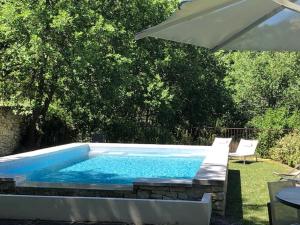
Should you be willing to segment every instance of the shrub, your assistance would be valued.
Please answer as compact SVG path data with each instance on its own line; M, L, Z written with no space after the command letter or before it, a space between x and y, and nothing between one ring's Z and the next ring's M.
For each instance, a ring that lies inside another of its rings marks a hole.
M294 111L290 117L289 117L287 122L289 127L292 128L300 130L300 112L299 110L295 110L297 111Z
M268 109L265 113L264 115L253 118L249 123L249 125L259 129L260 131L258 134L258 138L260 143L258 148L257 151L262 157L269 157L269 149L275 145L277 140L278 140L286 134L287 130L283 130L289 128L288 122L289 114L287 109L283 108L279 108L277 109Z
M288 134L278 141L274 147L270 149L269 154L272 160L273 159L279 161L286 164L290 166L295 166L295 165L300 163L300 132L298 131L291 132L293 133Z

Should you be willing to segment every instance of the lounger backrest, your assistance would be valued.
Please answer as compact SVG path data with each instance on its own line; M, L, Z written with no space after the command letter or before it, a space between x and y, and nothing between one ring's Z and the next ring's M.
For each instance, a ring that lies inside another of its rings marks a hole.
M213 148L224 148L224 147L229 149L229 146L232 140L232 138L215 138L215 139L212 145Z
M258 144L258 140L249 140L241 139L239 143L238 147L236 151L236 153L240 153L250 155L255 154L255 150L256 150Z

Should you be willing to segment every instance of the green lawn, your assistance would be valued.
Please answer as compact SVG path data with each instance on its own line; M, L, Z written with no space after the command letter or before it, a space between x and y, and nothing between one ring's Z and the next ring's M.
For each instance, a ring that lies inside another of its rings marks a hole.
M259 162L255 162L244 165L243 163L236 161L230 161L229 168L229 173L227 197L227 202L226 217L230 223L239 224L253 224L257 225L261 224L265 225L268 224L268 217L266 205L269 199L268 195L267 184L268 181L274 181L279 180L277 176L273 175L273 171L286 172L290 168L286 166L270 160L259 160Z

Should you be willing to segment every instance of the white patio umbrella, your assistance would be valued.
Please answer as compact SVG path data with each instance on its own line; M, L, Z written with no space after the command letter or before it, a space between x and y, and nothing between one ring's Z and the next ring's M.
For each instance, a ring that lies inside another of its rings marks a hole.
M205 47L215 50L220 48L230 50L271 50L284 51L282 50L293 51L300 50L300 5L299 7L300 0L295 1L291 0L188 0L181 3L180 9L166 21L158 25L145 30L135 36L137 40L146 37L153 37Z

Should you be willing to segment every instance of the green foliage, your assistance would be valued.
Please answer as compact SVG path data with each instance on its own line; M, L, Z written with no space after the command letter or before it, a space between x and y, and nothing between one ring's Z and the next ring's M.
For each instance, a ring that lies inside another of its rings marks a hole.
M270 157L275 160L279 161L292 167L300 163L300 135L299 131L295 131L285 136L280 140L279 140L273 148L271 148L270 153Z
M280 108L276 109L269 109L263 114L265 115L254 117L249 123L249 124L255 126L256 128L263 129L283 129L288 127L288 120L289 114L287 109L285 108Z
M300 130L300 111L298 110L296 111L294 111L290 116L287 121L287 123L288 127Z
M227 54L220 52L213 54L208 50L178 43L148 38L136 42L133 37L138 31L163 21L176 9L178 1L153 0L109 1L86 0L82 1L60 0L2 0L0 6L0 102L13 106L18 113L26 117L27 127L25 140L34 145L51 142L45 136L55 136L52 131L56 129L49 125L49 121L67 128L66 133L78 133L81 140L89 140L96 133L106 133L109 139L115 141L123 140L147 142L174 143L179 137L187 143L198 141L199 135L195 128L204 127L233 127L242 126L251 120L250 125L262 129L260 136L260 153L264 156L268 155L267 151L285 132L278 129L300 127L300 72L299 53L269 53L235 52ZM154 127L156 131L143 129L149 126ZM262 130L268 128L273 130L266 132Z
M26 141L38 146L46 133L47 121L59 119L65 121L66 125L79 131L82 140L89 140L94 133L104 131L113 137L120 135L120 130L130 139L149 134L131 132L137 127L152 126L159 126L169 131L171 137L175 129L188 130L193 127L212 126L218 124L229 125L233 119L234 105L223 81L225 73L224 68L208 50L161 40L147 39L136 42L133 35L146 27L157 24L165 19L176 9L177 1L154 0L108 1L86 0L82 1L60 0L4 0L0 7L0 84L1 92L0 101L14 105L18 113L26 116L28 125Z
M263 115L266 110L270 108L275 109L275 108L284 107L291 111L300 109L300 72L299 53L285 52L276 53L272 52L264 52L260 53L248 52L235 52L228 54L224 54L221 52L219 56L228 69L228 73L225 79L227 88L230 90L236 103L239 107L241 112L245 113L246 117L250 120L254 117L259 115Z
M282 137L283 133L283 128L285 128L287 120L287 114L286 109L282 108L278 110L269 109L266 111L264 115L255 117L249 122L249 125L254 127L260 129L260 130L258 134L259 144L257 151L257 153L259 153L261 157L269 157L269 149L274 146L274 145L279 138Z
M262 157L268 157L269 148L273 147L277 140L287 133L287 129L299 127L300 91L300 68L299 63L300 57L299 53L289 52L263 52L259 53L255 52L234 52L227 54L218 51L217 55L227 69L227 75L225 79L226 86L233 98L237 106L237 110L243 115L249 126L260 129L258 136L260 143L258 150Z
M258 134L259 141L260 143L258 149L258 153L263 157L269 157L269 150L275 145L277 141L292 129L298 128L299 124L298 118L300 118L300 114L296 111L292 114L289 113L287 109L282 107L277 109L268 109L264 115L255 117L248 123L251 126L259 129L260 131Z

